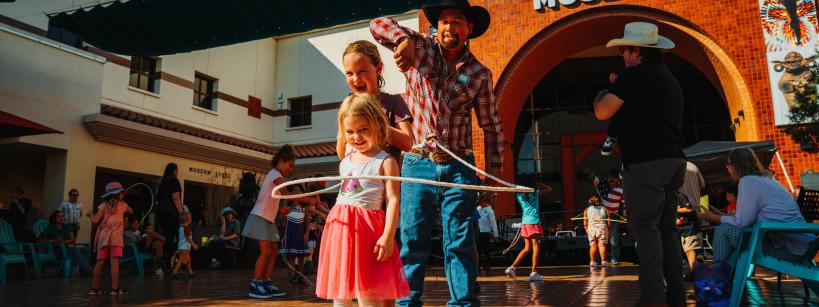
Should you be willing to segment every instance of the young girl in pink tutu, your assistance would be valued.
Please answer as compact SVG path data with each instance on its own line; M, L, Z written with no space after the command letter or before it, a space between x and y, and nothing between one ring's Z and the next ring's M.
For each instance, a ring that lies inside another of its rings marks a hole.
M317 276L316 293L319 298L333 299L336 306L352 306L352 299L357 298L360 306L394 306L394 299L409 296L408 282L394 242L396 223L398 222L400 185L397 181L353 179L343 181L336 203L328 215L321 244ZM339 129L347 144L347 153L340 163L339 169L342 176L365 176L369 175L400 176L397 161L383 150L387 142L388 126L386 117L377 100L368 94L351 94L341 105L338 115ZM382 210L386 203L386 211Z

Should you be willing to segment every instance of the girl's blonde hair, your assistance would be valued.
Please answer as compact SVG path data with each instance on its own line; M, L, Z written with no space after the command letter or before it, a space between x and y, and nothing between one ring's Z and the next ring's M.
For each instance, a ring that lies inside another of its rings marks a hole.
M105 203L107 204L108 208L112 209L116 207L117 203L120 201L119 194L121 193L116 193L108 196L104 199Z
M364 40L360 40L351 43L347 46L343 54L342 58L350 53L356 53L361 54L365 56L369 59L373 66L377 66L383 63L376 45L371 42ZM385 83L385 80L382 75L378 72L377 79L377 85L379 89L383 87Z
M343 121L347 116L361 116L367 119L371 125L374 142L382 147L382 149L386 147L388 143L388 122L385 114L378 101L372 96L365 93L359 94L351 94L341 104L338 114L338 123L340 131L346 131Z

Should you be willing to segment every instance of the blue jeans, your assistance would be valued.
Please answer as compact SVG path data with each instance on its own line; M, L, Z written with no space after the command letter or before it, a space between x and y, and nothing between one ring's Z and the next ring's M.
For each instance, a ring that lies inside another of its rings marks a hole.
M480 306L480 302L474 295L474 287L477 276L478 266L474 252L474 230L472 226L476 204L477 193L473 191L402 182L401 187L400 226L402 246L400 254L410 286L410 296L397 301L398 306L421 306L426 265L430 252L430 239L436 220L434 215L439 205L441 212L442 235L444 259L444 266L451 298L447 305L454 306ZM403 158L402 177L473 185L478 183L478 178L473 170L455 160L442 163L436 163L411 153L406 153ZM470 156L464 159L474 165L474 157Z
M620 223L615 222L611 222L609 228L609 243L608 254L611 261L619 261L620 257Z

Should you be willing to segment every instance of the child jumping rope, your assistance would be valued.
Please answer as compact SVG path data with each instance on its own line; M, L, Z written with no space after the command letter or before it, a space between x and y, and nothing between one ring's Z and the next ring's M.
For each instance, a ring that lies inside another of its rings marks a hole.
M584 213L584 226L588 239L590 247L589 251L590 263L591 268L599 265L595 258L599 251L600 260L599 264L603 266L608 266L606 254L606 245L608 241L608 236L609 220L608 213L599 197L597 196L591 196L587 201L588 206Z
M264 180L257 201L248 217L242 232L243 236L257 240L260 250L260 254L256 261L253 278L250 284L249 296L253 298L263 298L282 297L287 294L272 284L272 279L273 270L278 253L279 233L275 224L279 205L279 198L271 198L271 193L274 188L284 182L284 177L288 176L294 167L296 158L293 147L288 144L281 147L272 158L271 162L272 168ZM297 198L296 200L315 205L320 202L313 198Z
M132 209L123 201L124 191L121 184L117 182L111 182L105 185L105 192L101 197L105 201L98 206L97 214L92 215L90 212L86 215L92 219L92 223L98 225L94 242L97 253L97 261L93 270L92 288L89 292L89 295L97 295L106 293L101 289L100 278L105 260L110 260L112 285L111 295L123 295L129 292L119 286L119 259L123 254L123 247L124 215L133 213Z
M505 270L505 274L510 278L515 278L516 274L516 266L532 251L532 261L531 272L529 276L529 281L542 281L543 277L537 273L536 269L540 250L539 241L543 234L542 228L540 224L539 213L539 196L547 194L552 191L551 187L541 184L537 184L538 188L532 193L516 193L516 197L522 208L521 235L524 240L524 247L520 252L511 266Z
M319 298L333 299L336 306L351 306L355 297L361 306L394 306L394 299L409 296L409 288L402 264L396 251L395 226L398 221L400 185L397 181L388 181L360 179L343 180L336 203L328 215L321 244L317 277L316 293ZM356 176L400 176L397 161L382 149L387 144L388 126L387 120L377 101L369 94L353 94L344 100L338 114L339 129L347 144L347 153L339 167L341 175ZM386 211L381 210L386 202Z

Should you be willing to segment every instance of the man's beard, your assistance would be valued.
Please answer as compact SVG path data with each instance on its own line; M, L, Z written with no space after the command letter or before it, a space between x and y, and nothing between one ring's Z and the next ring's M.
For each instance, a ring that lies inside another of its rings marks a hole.
M461 41L458 36L459 35L453 34L449 34L449 36L441 36L441 40L442 44L445 49L454 49L458 47L460 45Z

